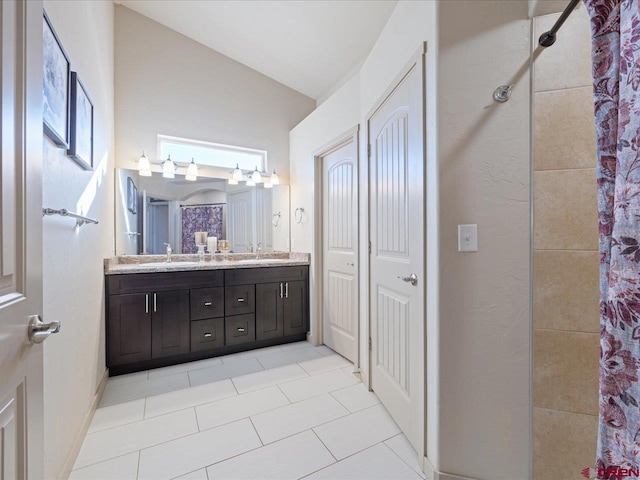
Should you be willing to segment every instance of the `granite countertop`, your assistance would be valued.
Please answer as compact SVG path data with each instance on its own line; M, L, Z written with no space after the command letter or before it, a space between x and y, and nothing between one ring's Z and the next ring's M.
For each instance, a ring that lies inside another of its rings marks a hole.
M247 268L286 266L309 265L310 261L310 254L303 253L275 252L261 254L256 262L256 253L236 254L225 254L205 255L205 262L200 262L197 255L176 254L172 255L172 262L167 263L165 255L123 255L104 259L104 269L105 275L186 271Z

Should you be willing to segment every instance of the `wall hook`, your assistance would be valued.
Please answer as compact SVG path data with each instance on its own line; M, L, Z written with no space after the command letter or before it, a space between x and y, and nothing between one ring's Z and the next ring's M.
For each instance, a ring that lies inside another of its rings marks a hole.
M297 224L300 224L302 221L304 210L305 209L301 207L297 207L299 208L296 208L294 215L295 220Z
M501 85L494 90L493 94L493 98L495 102L501 103L505 103L510 99L514 85Z

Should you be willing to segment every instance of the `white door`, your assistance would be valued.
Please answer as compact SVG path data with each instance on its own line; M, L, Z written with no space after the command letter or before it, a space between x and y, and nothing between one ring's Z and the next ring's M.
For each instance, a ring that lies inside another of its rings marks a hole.
M336 146L336 149L322 157L322 168L323 274L323 343L346 358L355 363L357 356L358 311L357 306L358 297L357 232L358 223L357 208L357 146L353 135L346 143Z
M227 234L231 250L236 253L245 253L249 251L249 246L253 244L254 240L254 207L253 209L255 191L250 190L242 192L228 194L227 203L228 212L227 221Z
M371 386L419 454L424 452L424 359L425 285L424 278L425 218L423 72L423 65L421 60L415 64L370 118L368 124L370 151L370 230L371 252L370 258L371 360Z
M42 312L42 188L41 177L43 138L42 47L43 17L42 2L3 0L0 4L0 87L2 110L0 118L0 401L0 479L37 479L43 477L43 384L42 345L28 343L28 318Z

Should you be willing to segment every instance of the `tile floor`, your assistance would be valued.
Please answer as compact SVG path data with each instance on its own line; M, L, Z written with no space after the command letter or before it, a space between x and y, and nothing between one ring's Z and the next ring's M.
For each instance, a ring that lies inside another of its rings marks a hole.
M374 394L366 390L358 378L352 374L353 365L325 346L315 348L305 341L115 377L109 380L71 475L71 480L250 479L362 479L371 480L396 479L419 480L425 476L419 470L416 453Z

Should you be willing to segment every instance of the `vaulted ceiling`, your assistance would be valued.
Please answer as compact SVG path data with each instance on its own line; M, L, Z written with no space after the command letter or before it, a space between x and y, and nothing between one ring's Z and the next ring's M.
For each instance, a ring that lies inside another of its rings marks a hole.
M146 16L314 99L320 99L354 69L368 54L395 7L397 0L278 0L116 0L116 2Z

